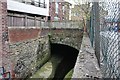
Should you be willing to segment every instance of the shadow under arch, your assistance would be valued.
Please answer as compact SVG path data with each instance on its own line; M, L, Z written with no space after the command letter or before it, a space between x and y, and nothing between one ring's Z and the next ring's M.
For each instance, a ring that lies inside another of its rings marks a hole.
M58 80L56 79L63 80L65 76L70 70L74 68L75 64L79 51L76 49L70 46L62 44L54 43L49 44L51 45L51 58L53 57L54 56L58 58L56 60L52 60L52 58L51 60L52 64L54 70L52 71L51 75L53 79L54 80ZM55 64L57 65L54 65Z

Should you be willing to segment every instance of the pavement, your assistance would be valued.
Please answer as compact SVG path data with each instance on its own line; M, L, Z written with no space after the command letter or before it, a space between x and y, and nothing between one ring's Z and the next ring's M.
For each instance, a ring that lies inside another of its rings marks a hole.
M85 78L89 78L98 79L102 78L102 77L101 71L98 64L97 59L95 55L95 51L94 50L92 46L91 48L91 43L89 38L87 34L85 32L83 35L83 38L81 46L77 59L74 69L73 76L72 74L72 79L79 78L79 79L83 78L81 79Z

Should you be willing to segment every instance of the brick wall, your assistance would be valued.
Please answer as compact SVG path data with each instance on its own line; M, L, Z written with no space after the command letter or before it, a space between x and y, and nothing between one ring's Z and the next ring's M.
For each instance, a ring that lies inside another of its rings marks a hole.
M69 12L70 8L69 3L65 2L58 2L57 1L55 2L50 2L50 9L49 13L51 18L51 21L55 21L54 18L54 17L58 17L60 19L57 21L69 20ZM57 2L57 3L58 5L58 14L54 12L56 12L56 2ZM64 6L64 10L63 12L63 8Z
M8 32L9 34L9 42L12 43L23 41L30 40L28 39L33 39L37 38L41 31L41 29L39 28L9 28Z
M7 15L7 3L6 3L6 0L2 0L2 1L0 1L0 55L1 55L0 59L3 59L3 60L0 60L1 62L0 66L3 66L4 62L3 62L4 59L3 59L3 56L5 56L5 54L7 54L8 51L7 51L8 34L7 33L8 33L8 30L6 25L6 15Z
M11 71L11 64L9 58L9 52L8 39L8 34L7 21L7 0L0 0L0 68L2 65L5 69L5 71L10 71L11 73L10 69Z
M57 17L60 19L57 21L62 21L63 19L63 8L62 10L63 6L63 3L62 2L58 2L58 14L54 13L56 12L56 6L55 2L51 2L50 5L50 12L49 12L51 19L51 21L54 21L54 17L58 16Z
M49 13L51 18L51 21L54 21L55 13L55 2L51 2L53 3L50 3L50 9Z
M2 15L1 17L2 11L2 4L0 0L0 66L2 66Z
M58 15L60 19L61 22L63 19L63 4L61 3L57 4L59 5L58 9L59 7L58 11Z

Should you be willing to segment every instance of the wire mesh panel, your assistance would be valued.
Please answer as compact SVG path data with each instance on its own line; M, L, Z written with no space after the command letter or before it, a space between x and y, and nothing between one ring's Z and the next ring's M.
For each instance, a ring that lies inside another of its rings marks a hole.
M101 50L102 52L101 57L101 61L102 65L101 66L103 67L101 67L104 77L109 78L118 78L119 77L120 79L120 74L119 70L120 68L119 59L120 59L119 55L120 55L119 51L119 47L120 45L118 44L119 40L120 39L118 39L120 34L117 32L104 31L102 32L101 30Z
M103 75L103 77L108 78L120 78L120 53L119 49L120 51L120 47L119 43L120 41L119 37L120 35L119 28L120 26L118 26L119 22L120 7L119 4L120 4L117 0L115 3L115 0L113 1L111 0L111 1L103 3L102 3L101 7L105 10L103 11L108 13L107 14L103 16L104 15L101 15L100 20L101 20L101 24L99 25L101 25L100 36L101 48L100 46L101 50L100 48L101 52L101 68ZM102 11L104 10L100 11L103 13Z
M91 42L92 46L95 48L100 48L100 61L101 65L100 63L101 70L103 74L103 77L106 78L114 78L120 80L120 4L119 0L108 0L110 1L100 2L99 3L99 12L96 13L98 13L100 17L97 17L95 12L96 10L95 6L91 8L90 20L87 21L87 29L88 29L87 31L89 35ZM99 26L100 26L100 30L97 31L100 31L100 39L99 37L100 43L100 47L99 47L95 45L96 41L95 38L96 40L96 27L99 27L97 26L96 26L97 22L96 17L99 18L98 21L100 20Z

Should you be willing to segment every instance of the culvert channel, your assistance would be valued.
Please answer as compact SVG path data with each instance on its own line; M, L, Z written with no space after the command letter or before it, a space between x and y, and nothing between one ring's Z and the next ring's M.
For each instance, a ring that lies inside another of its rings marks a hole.
M52 80L63 80L67 74L69 72L74 68L75 64L79 51L76 49L72 47L66 45L60 44L53 43L49 44L51 45L51 56L47 63L40 68L40 70L38 70L38 71L35 75L34 74L32 78L37 78L35 77L40 78L50 78Z

